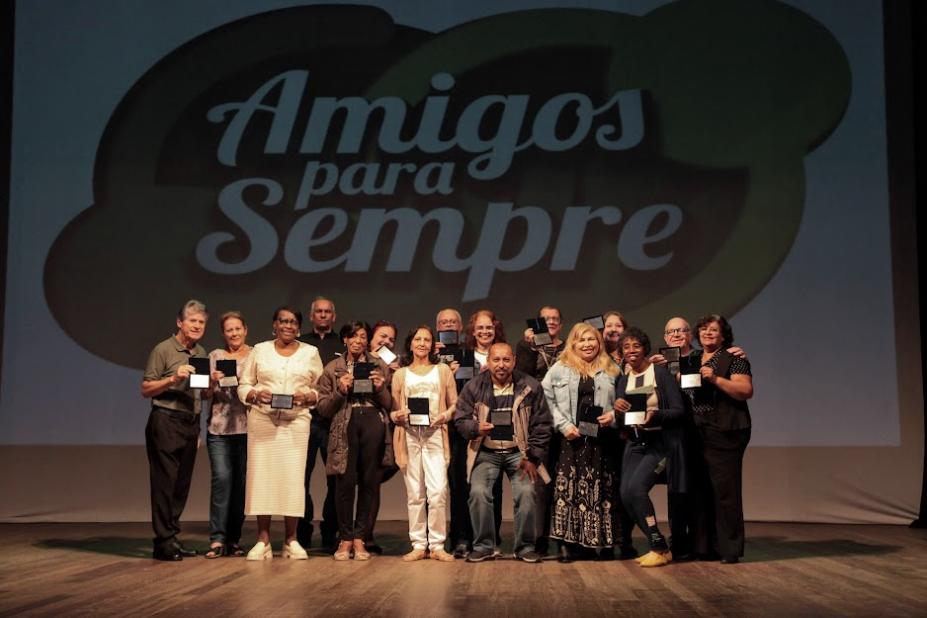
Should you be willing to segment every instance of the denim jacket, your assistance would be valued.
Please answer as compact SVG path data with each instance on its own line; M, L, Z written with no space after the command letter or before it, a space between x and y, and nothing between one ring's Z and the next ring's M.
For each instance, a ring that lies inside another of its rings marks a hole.
M577 424L578 390L581 377L578 372L558 361L548 371L542 382L544 393L553 417L554 429L562 434ZM596 406L601 406L605 413L612 411L615 399L615 378L602 370L598 370L594 377L594 401Z

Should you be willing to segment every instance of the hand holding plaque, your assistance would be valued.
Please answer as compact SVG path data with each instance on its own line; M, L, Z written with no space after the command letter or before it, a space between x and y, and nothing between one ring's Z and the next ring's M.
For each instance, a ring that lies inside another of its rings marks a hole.
M512 415L511 408L504 410L491 410L489 420L493 427L490 432L489 436L492 440L503 441L512 441L514 437Z
M454 349L453 354L453 360L459 363L459 367L455 373L455 379L460 380L469 380L473 378L476 372L475 368L476 360L473 351L459 347Z
M604 409L600 406L592 405L585 405L580 408L577 418L578 431L582 435L595 438L598 437L599 428L598 417L602 415Z
M192 357L189 364L194 367L195 372L189 375L190 384L190 388L197 389L204 389L209 387L210 383L210 364L208 358L204 358Z
M237 363L235 359L223 359L216 361L216 370L224 374L218 381L220 387L238 387L237 368Z
M689 358L685 358L680 360L680 386L684 389L696 389L701 388L702 382L699 363Z
M680 374L681 368L680 360L681 358L681 347L677 347L663 347L659 349L659 353L664 357L668 371L674 376Z
M459 332L455 330L443 330L437 332L438 338L438 342L442 344L446 347L449 346L455 346L459 344Z
M407 405L409 412L409 425L414 426L427 427L431 424L429 411L430 411L429 399L422 397L409 397L407 400Z
M362 362L358 362L353 365L353 377L352 394L373 394L373 382L370 376L375 367L372 363Z
M398 357L394 352L384 345L379 348L376 352L377 356L382 360L388 365L392 364Z
M545 318L530 318L526 320L528 326L533 332L533 342L535 346L542 346L549 345L553 342L549 332Z
M628 402L629 408L625 413L625 419L624 424L627 426L633 426L642 425L645 423L647 406L647 399L654 391L653 385L647 385L626 392L623 398Z
M272 394L271 397L270 408L278 410L288 410L293 409L294 403L294 396L287 394Z
M460 349L458 345L443 345L437 348L437 353L438 361L449 365L454 362Z

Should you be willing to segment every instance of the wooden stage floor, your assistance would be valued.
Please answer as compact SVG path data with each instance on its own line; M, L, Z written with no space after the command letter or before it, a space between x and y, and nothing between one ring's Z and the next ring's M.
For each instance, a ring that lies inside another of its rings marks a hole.
M150 560L148 524L0 524L0 615L261 616L533 616L706 616L729 615L811 616L832 615L879 616L927 616L927 531L875 525L748 524L747 560L737 565L699 562L675 563L660 569L642 569L632 561L527 564L512 560L481 563L401 562L398 556L406 550L405 522L383 522L378 525L379 539L389 553L366 562L338 563L314 551L308 561L287 561L279 558L281 522L274 522L276 559L265 563L250 563L241 558L189 559L174 564ZM207 547L207 524L185 524L185 544L201 549ZM507 522L502 531L511 539L511 524ZM636 546L643 548L643 537L637 537ZM248 524L248 540L253 533L253 524Z

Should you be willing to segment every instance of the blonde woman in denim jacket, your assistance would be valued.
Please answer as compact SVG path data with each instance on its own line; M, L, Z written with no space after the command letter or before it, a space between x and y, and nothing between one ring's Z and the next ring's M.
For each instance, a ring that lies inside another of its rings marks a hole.
M549 370L542 383L546 399L553 415L554 429L564 437L554 480L554 496L551 520L551 537L559 541L559 561L568 563L583 550L602 550L614 546L617 532L613 526L612 504L613 486L619 481L614 476L613 449L608 447L614 440L614 423L615 377L619 371L607 355L601 333L589 324L581 323L572 327L560 358ZM602 410L590 421L599 426L597 438L580 434L580 411L593 404Z

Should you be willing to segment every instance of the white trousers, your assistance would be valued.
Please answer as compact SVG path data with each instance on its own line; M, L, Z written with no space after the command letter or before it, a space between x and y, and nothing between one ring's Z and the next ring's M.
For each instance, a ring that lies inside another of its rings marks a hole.
M406 435L406 442L408 454L408 464L405 470L405 483L408 501L409 527L410 540L414 549L429 549L433 551L444 548L447 531L447 497L448 483L442 431L438 429L422 428L408 428ZM427 500L427 525L426 522L426 498Z

